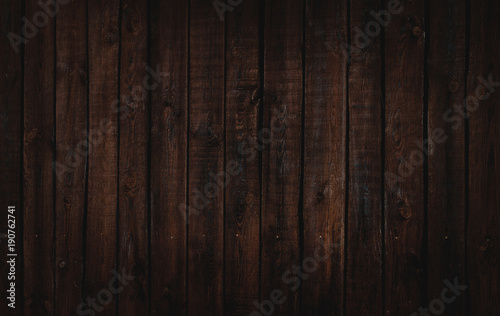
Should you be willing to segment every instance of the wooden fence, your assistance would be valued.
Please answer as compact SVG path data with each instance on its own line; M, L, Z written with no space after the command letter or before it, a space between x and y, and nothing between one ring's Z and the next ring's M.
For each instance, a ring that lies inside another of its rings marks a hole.
M1 315L424 315L423 308L431 315L500 315L500 81L500 1L488 0L473 1L393 0L75 0L2 0L0 7L0 175Z

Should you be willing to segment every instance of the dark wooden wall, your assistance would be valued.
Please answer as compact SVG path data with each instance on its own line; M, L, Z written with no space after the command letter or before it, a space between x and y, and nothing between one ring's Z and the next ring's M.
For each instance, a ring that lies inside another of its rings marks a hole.
M46 0L2 0L0 7L0 198L1 292L0 315L75 315L81 302L107 288L114 272L131 274L135 278L97 312L102 315L259 315L255 304L279 296L272 315L421 315L420 307L435 310L447 282L467 285L452 303L446 303L443 315L500 315L500 82L500 2L493 0L408 1L352 0L219 0L178 0L59 0L59 13L44 22L30 38L23 17L32 22ZM17 293L16 310L7 307L7 206L16 206ZM397 8L384 28L370 12ZM25 34L27 41L14 49L7 34ZM325 258L316 260L318 246ZM359 36L360 29L375 35Z

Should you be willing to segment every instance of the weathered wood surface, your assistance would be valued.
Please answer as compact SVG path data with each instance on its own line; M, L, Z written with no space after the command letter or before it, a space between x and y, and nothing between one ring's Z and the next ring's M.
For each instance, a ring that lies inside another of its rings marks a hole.
M234 0L109 0L59 1L57 11L48 1L4 0L0 6L0 87L0 181L1 315L263 315L418 315L425 312L446 315L496 315L500 312L498 247L500 222L498 81L500 77L498 54L500 4L493 1L269 0L248 1ZM16 206L16 310L8 308L7 220L8 206ZM26 38L11 43L13 32Z

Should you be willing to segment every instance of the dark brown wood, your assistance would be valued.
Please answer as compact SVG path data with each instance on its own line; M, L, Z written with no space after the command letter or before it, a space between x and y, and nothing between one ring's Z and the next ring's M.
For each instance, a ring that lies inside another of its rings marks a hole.
M0 246L2 250L0 257L0 290L5 297L0 304L0 315L21 315L23 310L22 301L23 297L22 270L21 262L22 258L23 207L21 195L22 177L21 163L22 159L22 120L23 98L22 92L23 78L21 45L17 54L7 35L12 34L21 35L21 1L3 1L0 5L0 31L2 35L0 39L0 54L1 58L0 67L0 119L0 154L1 158L0 171L2 179L0 183ZM9 228L8 215L13 215L10 219L14 219L16 237L13 253L17 254L16 262L17 268L15 280L9 277L10 264L8 264L7 249ZM11 302L6 299L11 282L15 282L16 294L15 310L7 305ZM14 214L8 212L9 206L15 207Z
M54 174L52 166L54 159L54 142L56 137L54 127L54 21L49 18L46 25L38 29L38 33L26 43L25 51L24 104L24 211L24 315L52 315L54 311L54 251L53 247L54 215ZM36 1L30 0L25 2L25 15L31 21L34 14L40 10Z
M188 84L188 0L163 1L158 0L151 3L151 66L167 74L152 92L151 149L151 301L152 315L185 315L186 311L187 229L182 206L186 203L187 160Z
M224 45L225 33L224 26L215 11L211 1L203 0L191 0L190 5L190 56L189 87L190 91L188 135L189 139L188 154L189 185L188 190L189 204L188 217L188 270L187 293L188 315L223 315L224 213L224 176L219 175L224 172L224 122L225 111L224 102Z
M307 1L305 28L305 87L304 166L304 258L314 258L318 266L304 283L302 290L302 306L301 315L339 315L343 313L344 291L344 252L346 152L347 62L341 50L342 44L347 41L347 2L337 1ZM333 253L325 252L322 245L332 249Z
M299 298L299 290L303 279L297 275L293 266L302 266L300 255L299 235L301 164L301 132L303 99L302 30L303 24L303 2L297 0L279 1L266 1L265 14L264 61L264 88L263 127L270 129L270 134L263 134L262 173L262 220L261 299L269 301L274 297L282 304L274 304L274 315L291 315L300 313ZM303 275L303 268L298 272ZM264 307L267 311L271 307Z
M500 5L495 1L327 0L59 0L57 16L51 0L4 0L0 5L0 177L0 290L7 294L7 206L16 206L17 284L16 310L8 309L6 297L0 300L0 315L246 315L498 315L500 199L499 176L500 65L498 55Z
M54 167L56 179L56 195L55 204L56 214L55 269L55 315L69 315L73 314L81 302L82 294L83 264L83 225L85 213L86 168L87 118L88 67L87 62L87 1L75 1L68 4L58 12L56 28L56 158Z
M148 40L148 7L146 1L138 0L121 0L121 6L120 93L122 106L127 108L126 112L121 114L119 120L120 129L119 138L119 188L118 261L119 271L124 270L136 277L120 294L118 309L120 315L143 315L149 313L148 296L148 280L149 274L148 265L148 166L149 112L149 90L156 86L158 79L151 74L155 69L148 66L148 54L147 50Z
M97 0L88 0L88 15L89 19L88 30L89 52L89 133L101 131L95 138L101 141L92 142L88 165L88 201L86 243L86 267L84 297L97 298L97 294L103 289L108 289L108 282L115 278L113 271L122 274L132 273L128 271L116 271L117 230L118 148L118 117L124 115L123 111L117 110L124 103L118 104L119 64L119 43L120 39L119 14L119 0L113 0L104 2ZM114 294L112 297L101 297L99 307L97 311L107 315L116 315L116 298Z
M499 107L500 97L500 63L498 57L498 44L500 40L500 21L497 17L500 10L500 3L493 1L470 2L470 52L466 102L470 116L469 135L470 139L469 154L469 206L467 240L467 275L469 287L470 303L468 314L483 315L498 315L500 311L498 295L500 276L499 254L500 228L500 215L499 211L500 201L500 111ZM477 104L477 99L484 99Z
M382 255L383 247L382 222L382 184L381 179L383 170L382 153L382 104L383 100L382 89L382 34L371 37L364 47L362 43L361 34L375 19L369 12L381 10L380 1L351 1L350 18L350 45L342 48L344 53L349 52L350 61L349 78L349 163L347 231L346 285L346 315L383 315L382 273L383 269Z
M423 287L425 289L423 246L424 212L424 169L425 157L417 143L423 142L424 94L424 50L425 46L424 1L402 1L397 8L402 12L392 15L392 20L385 30L385 122L386 126L385 147L385 170L386 174L385 205L385 312L392 315L407 315L415 312L427 302L421 299ZM388 173L396 176L391 177Z
M253 302L259 300L260 280L260 184L259 155L257 151L251 156L243 154L251 142L258 142L259 110L262 104L261 70L259 66L259 1L244 1L232 11L226 14L226 101L226 173L228 182L225 194L225 268L225 315L247 315L256 309Z
M428 63L429 82L428 99L429 122L428 129L429 162L428 233L428 300L440 299L446 280L453 282L456 277L461 282L465 282L465 203L466 199L465 184L465 120L458 124L449 121L449 111L457 104L463 106L465 78L465 29L466 18L465 1L430 1L429 16L430 43ZM466 315L464 296L460 296L455 302L447 305L442 315Z

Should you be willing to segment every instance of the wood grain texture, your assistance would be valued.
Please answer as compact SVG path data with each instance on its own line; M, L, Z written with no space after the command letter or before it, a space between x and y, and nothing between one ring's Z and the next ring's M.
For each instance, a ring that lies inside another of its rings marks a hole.
M116 269L117 249L117 232L118 146L118 116L124 114L117 111L118 105L119 62L119 43L120 39L119 14L119 0L102 1L94 0L88 0L88 13L89 21L88 30L89 52L89 132L100 132L101 139L92 144L88 165L88 201L86 243L86 267L84 297L96 298L102 289L107 289L109 281L114 278L112 271ZM109 315L116 315L116 296L110 297L101 297L99 307L96 311Z
M188 194L189 198L188 245L188 288L187 297L189 315L203 314L208 315L223 315L224 225L224 178L217 175L224 171L224 119L225 115L224 98L224 44L225 34L224 25L214 11L211 0L191 0L190 5L190 68L189 72L190 92L189 115L189 144L188 148L189 180Z
M424 1L401 1L400 13L392 16L392 21L385 30L385 121L386 125L385 150L385 171L400 177L385 188L385 195L385 302L386 314L397 315L406 315L417 311L426 301L421 299L422 290L425 286L423 247L424 212L424 156L417 143L423 143L424 93L424 48L425 44ZM386 178L386 184L391 182Z
M303 272L300 251L299 219L301 207L299 203L301 176L301 134L303 87L302 49L303 5L302 1L294 0L289 1L277 0L275 1L266 1L265 14L264 63L264 88L263 127L271 129L270 135L265 135L262 157L262 232L261 295L263 300L269 300L276 289L282 304L275 304L275 315L296 315L300 313L299 289L301 285Z
M167 1L158 0L151 3L151 65L158 68L167 75L156 89L152 90L151 139L151 287L151 305L152 315L186 315L187 228L182 206L186 204L187 158L188 85L188 10L189 2L181 0Z
M466 15L465 1L435 2L430 1L429 33L430 43L428 62L428 109L429 113L428 138L429 183L428 230L428 301L441 297L441 291L445 288L444 279L452 282L456 278L465 283L465 206L466 196L465 187L466 183L465 172L465 121L457 122L449 122L449 114L456 105L463 106L465 83L465 32ZM465 315L465 298L461 295L458 300L446 306L443 315Z
M56 153L55 161L56 189L55 209L56 219L55 268L55 306L54 310L56 315L73 315L81 301L82 293L83 265L83 225L85 213L86 168L87 118L88 113L87 42L87 1L77 1L70 3L58 12L56 27Z
M149 313L148 296L148 278L149 274L148 251L148 168L149 160L148 151L149 129L149 98L148 91L157 85L156 80L151 73L154 68L147 67L148 57L148 7L146 1L138 0L121 0L121 7L120 94L122 106L127 108L126 112L120 114L119 123L120 127L119 140L119 202L118 261L119 271L123 270L135 276L128 286L120 293L118 308L120 315L137 315Z
M10 266L7 262L8 232L8 214L15 216L16 235L15 244L15 251L18 255L17 262L18 271L21 272L22 248L23 207L21 194L22 178L22 131L23 96L22 92L23 80L21 46L17 54L6 35L10 33L21 35L21 20L22 10L20 1L3 1L0 5L0 32L2 36L0 40L0 54L1 58L0 67L0 123L0 155L1 159L0 172L2 179L0 183L0 215L2 219L0 223L0 248L2 252L0 256L0 290L5 296L10 287L10 282L15 281L17 300L15 311L8 307L10 301L4 300L0 303L0 315L22 315L22 293L23 289L22 280L22 274L18 273L15 280L9 279ZM8 212L8 206L14 206L16 210L14 214Z
M470 52L466 102L470 116L469 133L470 140L469 147L469 209L467 239L467 275L469 287L470 303L468 313L478 315L498 315L500 311L500 305L498 301L498 291L500 279L500 254L498 244L500 240L500 158L500 111L499 107L500 99L500 63L498 59L498 43L500 39L500 22L497 17L500 10L500 3L493 1L470 2ZM477 99L484 99L477 104Z
M500 4L492 0L413 1L409 0L59 0L57 16L49 0L4 0L0 5L0 192L0 290L7 294L7 206L16 205L17 246L17 310L8 309L6 298L0 299L0 315L271 315L422 315L500 315L498 229L500 225L499 155L500 113L498 109L500 81L498 54ZM9 32L26 36L26 42L12 48ZM116 274L132 275L132 279L117 280Z
M27 42L25 49L24 104L24 223L24 315L52 315L54 311L54 250L53 246L54 218L54 174L53 170L55 133L54 126L54 31L54 21L49 19L44 27L39 29L37 34ZM25 2L25 15L31 19L39 9L36 1L30 0Z
M347 40L347 2L328 2L315 0L306 2L305 39L305 86L304 165L304 258L314 258L319 266L304 283L302 290L302 304L301 315L339 315L343 312L344 292L344 259L346 154L347 62L342 53L341 44ZM327 253L322 244L335 252Z
M234 11L226 14L226 126L226 173L228 182L225 194L225 285L225 307L224 312L228 315L248 315L255 309L253 302L259 300L260 280L260 169L259 151L254 150L249 154L244 154L252 142L258 142L260 107L262 103L261 70L259 66L259 1L244 1L241 5L237 6Z
M382 279L382 253L383 249L382 216L381 186L382 166L382 104L383 100L381 79L382 71L381 35L373 37L363 46L360 32L364 32L367 24L375 20L370 11L379 11L381 6L379 1L351 1L350 37L351 41L349 77L349 164L347 236L346 245L347 249L346 268L346 315L381 315L383 310Z

